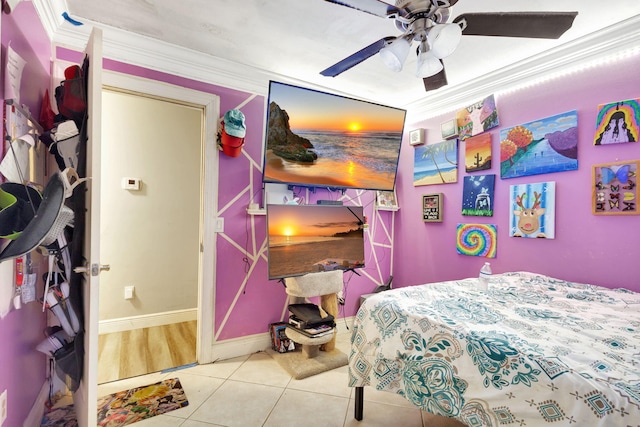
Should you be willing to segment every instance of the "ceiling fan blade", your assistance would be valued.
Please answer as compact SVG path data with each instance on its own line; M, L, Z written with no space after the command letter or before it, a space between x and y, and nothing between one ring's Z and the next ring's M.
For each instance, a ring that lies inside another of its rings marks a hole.
M455 18L453 22L459 24L462 20L466 21L466 26L463 30L463 35L497 36L534 38L557 39L572 26L578 12L506 12L504 13L466 13Z
M445 69L443 68L440 72L432 76L423 78L424 87L426 91L430 91L438 89L443 86L447 85L447 81Z
M399 16L404 16L408 13L404 10L403 10L379 0L350 0L346 1L332 0L325 0L325 1L355 9L384 18Z
M397 38L393 37L384 37L335 64L320 72L324 76L334 77L349 69L376 54L391 41Z

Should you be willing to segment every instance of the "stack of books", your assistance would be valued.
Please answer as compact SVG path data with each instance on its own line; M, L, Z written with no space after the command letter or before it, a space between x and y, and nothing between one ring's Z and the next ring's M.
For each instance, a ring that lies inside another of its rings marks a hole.
M304 335L311 338L316 338L332 334L335 326L334 316L328 314L316 305L310 304L293 304L289 305L290 314L288 327L291 328Z

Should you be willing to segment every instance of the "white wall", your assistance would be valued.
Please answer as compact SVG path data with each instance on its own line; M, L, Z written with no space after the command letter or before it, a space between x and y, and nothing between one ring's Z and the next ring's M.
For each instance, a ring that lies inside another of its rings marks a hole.
M100 296L100 321L197 308L200 217L202 131L203 109L106 89L103 93L103 125L101 237L101 260L111 266L111 270L101 275ZM141 178L142 184L140 191L125 190L121 186L122 177ZM135 285L135 297L130 300L124 300L124 286Z

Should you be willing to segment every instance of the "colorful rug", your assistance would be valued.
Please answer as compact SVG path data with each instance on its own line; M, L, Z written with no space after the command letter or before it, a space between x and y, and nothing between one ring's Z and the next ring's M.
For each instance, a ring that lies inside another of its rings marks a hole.
M150 385L123 391L102 397L98 399L98 427L119 427L131 424L151 417L169 412L187 406L188 401L178 378L172 378Z

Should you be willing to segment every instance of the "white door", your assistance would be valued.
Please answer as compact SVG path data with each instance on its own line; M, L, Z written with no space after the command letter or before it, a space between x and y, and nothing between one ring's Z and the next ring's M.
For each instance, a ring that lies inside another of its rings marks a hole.
M87 129L86 176L90 178L86 184L87 190L85 204L87 211L84 235L83 253L87 270L84 274L84 281L82 289L84 320L84 350L83 375L79 388L74 394L74 401L79 427L94 427L97 423L97 366L98 344L98 302L99 274L101 269L99 248L100 222L100 163L102 87L102 30L94 28L90 36L85 53L89 61L89 69L87 77L87 110L88 114Z

